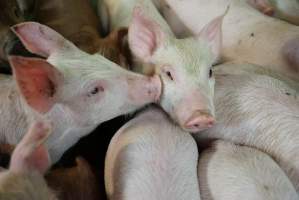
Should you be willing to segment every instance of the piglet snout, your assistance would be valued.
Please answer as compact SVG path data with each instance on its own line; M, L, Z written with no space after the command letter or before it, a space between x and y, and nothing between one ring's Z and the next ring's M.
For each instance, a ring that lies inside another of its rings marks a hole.
M206 111L198 110L194 112L193 113L190 118L186 121L185 126L184 124L186 130L193 132L197 132L205 129L210 128L213 126L215 120L213 116L207 112Z
M155 102L159 101L160 99L162 88L162 83L160 77L158 75L154 75L154 76L149 78L149 82L151 82L146 86L148 86L147 88L147 92L150 97L153 97Z
M130 84L129 88L130 92L130 96L131 102L132 100L134 104L143 104L155 102L159 101L161 95L162 85L160 77L157 75L155 75L151 77L144 77L136 79L135 78L133 82L132 79L129 84Z

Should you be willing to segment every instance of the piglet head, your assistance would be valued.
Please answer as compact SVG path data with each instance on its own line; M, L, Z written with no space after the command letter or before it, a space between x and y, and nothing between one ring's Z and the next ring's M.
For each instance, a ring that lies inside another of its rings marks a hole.
M187 131L196 132L211 127L214 122L214 106L213 102L214 90L214 79L212 71L212 65L218 61L220 56L221 42L222 37L221 28L223 16L218 17L208 24L197 36L184 39L177 39L165 33L157 23L144 15L140 7L135 7L133 18L129 30L129 45L134 55L140 60L145 63L152 64L155 68L155 72L160 75L163 83L163 95L162 93L160 104L181 127Z
M161 88L161 82L159 76L148 77L131 72L124 69L100 55L90 55L80 50L49 27L33 22L16 25L13 29L28 50L34 53L47 58L47 60L34 58L11 57L10 62L13 68L16 81L20 91L29 106L41 113L45 113L49 112L57 105L63 109L65 115L78 126L85 127L96 126L100 123L115 117L135 110L148 103L155 102L160 98Z

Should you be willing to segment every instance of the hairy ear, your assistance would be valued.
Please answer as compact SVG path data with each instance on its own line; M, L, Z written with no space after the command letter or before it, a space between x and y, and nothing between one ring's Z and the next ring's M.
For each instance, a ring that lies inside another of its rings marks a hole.
M139 59L145 62L150 62L152 57L154 53L163 43L165 39L165 33L162 31L160 26L155 22L144 15L142 10L138 5L134 8L132 21L129 27L129 31L128 35L129 39L129 45L134 55Z
M41 113L45 113L49 111L57 101L56 94L62 76L58 70L53 66L43 59L32 58L28 58L15 56L10 56L9 61L13 69L13 74L16 81L19 89L27 104L35 110Z
M224 15L218 16L218 17L214 19L203 28L197 37L200 40L205 40L208 44L213 54L215 63L219 61L221 56L222 42L222 25L223 19L228 10L228 8L226 12Z
M24 136L20 143L16 147L12 155L11 161L9 169L13 172L22 174L31 173L32 171L36 171L42 174L46 172L50 165L49 155L47 150L43 144L49 135L51 130L50 124L43 122L35 122L29 129L29 130Z
M26 23L21 23L16 25L12 27L12 31L17 35L24 45L30 52L47 58L52 54L62 49L69 51L76 48L72 43L67 40L61 35L52 29L44 25L34 22L24 22Z

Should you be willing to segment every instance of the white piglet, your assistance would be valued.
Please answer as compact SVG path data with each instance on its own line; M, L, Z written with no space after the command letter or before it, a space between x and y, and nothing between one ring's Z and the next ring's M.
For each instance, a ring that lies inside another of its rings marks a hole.
M168 117L162 110L150 108L137 116L137 117L126 124L118 131L112 139L107 152L105 164L105 182L108 199L113 200L149 200L153 199L158 200L200 200L197 173L197 166L198 152L196 143L190 134L181 130L179 127L174 125Z
M176 0L161 0L167 2L168 7L174 11L179 19L191 30L193 34L198 34L205 25L212 19L221 14L229 7L229 10L223 21L223 51L222 61L236 61L252 63L270 68L297 80L299 80L299 27L265 15L261 13L249 4L247 0L190 0L186 1Z
M219 16L206 25L196 36L183 39L177 39L173 34L170 28L150 0L106 0L104 4L108 14L110 29L116 29L123 26L129 27L128 40L131 51L135 60L135 70L147 74L160 74L163 84L163 93L161 97L160 104L167 113L186 131L194 132L211 127L215 121L213 100L214 90L214 80L211 69L213 63L217 62L220 53L221 45L221 29L223 16Z
M158 76L148 77L142 75L127 71L99 55L90 55L81 51L55 31L43 25L37 23L30 22L16 25L13 29L26 47L31 52L47 58L48 59L18 57L14 56L10 58L10 63L13 69L14 77L8 76L0 76L1 85L0 100L1 117L0 121L1 127L0 141L12 144L17 144L21 139L24 133L22 132L34 119L38 114L54 122L53 133L47 142L52 160L56 162L67 149L74 144L83 136L87 135L101 123L117 116L131 112L143 106L148 103L156 102L159 100L161 92L161 81Z
M200 154L198 166L198 173L201 196L203 200L283 200L298 200L298 196L294 187L286 175L275 161L268 155L256 149L243 146L239 146L228 142L221 141L217 141L212 144L212 146Z
M247 70L231 73L232 69L241 69L244 64L226 64L217 66L215 70L216 85L215 90L215 102L217 122L213 127L209 129L194 135L200 145L209 140L222 139L230 141L236 144L241 144L259 149L273 157L292 182L299 193L299 162L297 158L299 155L299 120L298 116L299 110L298 90L299 91L298 83L291 81L283 81L288 79L280 75L276 78L269 76L265 72L257 72L261 67L248 64L244 67ZM252 70L248 70L251 66Z
M0 199L7 200L57 200L55 193L48 187L46 182L44 178L44 174L50 166L50 162L48 152L46 148L43 144L49 135L51 129L50 125L44 122L34 122L27 133L26 133L21 141L16 147L12 155L10 165L8 170L2 171L0 173Z

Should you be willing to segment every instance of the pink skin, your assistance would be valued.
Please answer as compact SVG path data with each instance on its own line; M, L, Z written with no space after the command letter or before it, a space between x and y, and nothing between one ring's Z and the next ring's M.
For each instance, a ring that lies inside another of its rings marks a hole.
M54 122L53 133L47 142L52 162L56 162L67 149L74 144L82 137L88 134L100 124L115 117L132 112L140 108L149 103L157 102L161 93L161 84L158 74L150 78L140 74L134 73L124 69L100 55L91 55L81 51L73 44L64 38L58 33L46 26L35 22L27 22L14 26L12 29L21 40L26 48L31 52L40 56L44 56L46 59L34 58L27 58L16 56L10 58L10 63L13 69L18 93L22 102L22 109L26 110L25 121L35 115L40 114ZM23 133L12 130L5 133L2 140L7 140L7 134L14 132L10 143L15 144L19 142ZM11 127L11 129L18 129L27 128L28 125L24 123L16 127Z
M248 0L248 3L258 10L264 14L269 16L273 16L275 11L273 6L270 4L269 0Z
M48 57L56 51L62 50L66 49L62 49L66 43L66 41L62 36L58 34L53 30L45 26L38 26L37 23L27 22L26 23L22 23L14 26L12 30L19 38L29 51L33 53L44 57Z
M56 91L50 91L51 89L56 90L63 75L48 62L41 59L26 59L18 57L12 57L10 60L15 69L15 72L18 82L22 83L26 82L26 89L20 88L29 105L42 113L48 112L54 104L55 97L50 95ZM53 30L45 26L39 26L35 23L23 23L16 26L12 29L19 37L21 41L25 44L27 49L33 53L46 57L48 57L60 51L68 51L66 41L61 35L59 35ZM134 76L128 76L127 81L129 90L128 92L133 104L138 105L158 100L161 94L161 81L158 75L151 77L147 77L134 74ZM40 79L27 79L29 71L32 76L38 75ZM105 83L102 83L101 88L105 89ZM41 93L42 89L46 89L46 93ZM38 69L41 65L45 70ZM48 39L38 39L46 37ZM27 92L31 92L27 96ZM16 67L21 66L23 67Z
M31 58L26 58L15 56L11 56L9 59L11 64L13 67L13 72L17 82L20 90L28 105L36 110L41 113L45 113L49 111L53 106L56 103L54 99L55 89L58 85L56 80L58 76L62 76L54 67L43 59ZM29 77L36 77L34 78L27 78Z
M133 102L134 102L138 105L143 102L144 102L148 99L154 99L155 103L156 102L160 99L161 93L162 84L160 79L158 75L154 75L153 77L142 77L139 79L132 79L128 78L127 80L130 90L128 91L129 95L129 99ZM159 85L159 87L155 86Z
M24 136L20 143L16 147L13 153L10 164L10 168L9 168L12 172L20 174L24 174L29 173L33 171L36 171L42 174L46 172L50 165L49 155L47 150L44 146L43 143L47 138L50 132L50 126L43 122L35 122L29 129L29 130Z
M289 64L294 71L298 72L299 70L299 37L294 39L293 39L286 43L282 50L282 53L285 59Z
M211 66L219 60L222 40L222 30L221 32L222 21L225 14L218 17L213 20L204 27L201 32L192 38L182 39L177 39L169 33L168 33L155 21L146 16L142 8L136 5L133 13L133 17L130 25L128 38L130 47L135 57L141 62L149 65L149 67L145 66L141 71L150 74L155 73L160 75L163 83L163 91L161 99L159 103L164 110L186 131L197 132L213 126L215 120L214 115L213 97L214 85L214 77L209 75ZM148 67L153 69L147 71ZM201 55L199 60L198 55Z
M214 125L215 120L213 116L205 105L208 105L208 101L201 94L195 90L192 94L192 95L186 97L177 105L177 109L175 111L176 115L181 123L180 126L189 131L194 132L201 131L205 129L210 128ZM198 101L194 101L195 98ZM191 110L193 112L187 112Z

